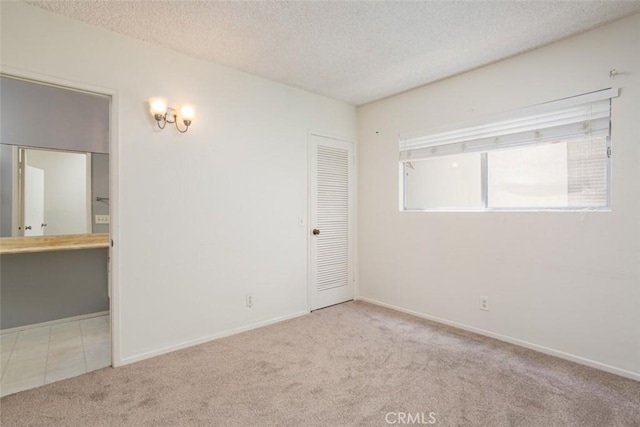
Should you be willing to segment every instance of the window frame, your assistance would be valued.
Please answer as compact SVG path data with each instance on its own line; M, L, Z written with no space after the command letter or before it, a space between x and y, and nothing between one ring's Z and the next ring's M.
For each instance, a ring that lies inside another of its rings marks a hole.
M420 209L407 207L407 175L406 171L407 163L411 162L410 158L402 157L402 148L400 148L399 173L399 212L612 212L612 143L611 130L613 99L618 96L618 88L611 88L602 90L612 94L609 98L610 103L609 128L606 138L605 177L606 192L605 205L593 207L583 206L569 207L492 207L488 207L489 197L489 174L488 153L495 150L485 149L476 151L480 153L481 161L481 174L480 178L481 192L481 203L482 207L454 208L449 207ZM491 118L480 123L491 123L507 116L515 117L519 111L526 111L526 108L509 113L498 115L491 120ZM448 127L448 130L455 130L464 129L466 126ZM519 147L529 147L539 144L535 142L528 144L523 144ZM414 133L404 138L405 139L414 138L421 135ZM572 98L587 97L598 92L593 92ZM552 105L556 100L548 103L528 108L535 108L546 105ZM438 158L452 156L459 153L431 157ZM402 146L403 136L400 134L400 146ZM556 102L560 103L571 98L565 98ZM422 135L429 135L429 133L422 133ZM549 143L545 141L542 145Z

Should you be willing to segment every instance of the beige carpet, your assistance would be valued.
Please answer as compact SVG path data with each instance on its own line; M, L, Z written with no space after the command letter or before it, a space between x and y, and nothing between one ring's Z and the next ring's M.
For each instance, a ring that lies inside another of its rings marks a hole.
M116 369L109 368L1 399L2 426L247 426L268 425L306 426L317 425L337 426L356 425L386 426L388 421L397 425L435 422L436 426L640 426L640 383L518 347L360 302L351 302L318 311L306 316Z

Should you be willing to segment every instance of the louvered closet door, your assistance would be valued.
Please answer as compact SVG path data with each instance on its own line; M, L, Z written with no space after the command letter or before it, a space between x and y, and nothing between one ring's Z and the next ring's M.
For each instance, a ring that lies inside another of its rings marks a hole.
M354 295L353 254L353 161L353 144L349 142L315 135L310 136L310 187L311 193L310 238L310 308L314 310L353 299Z

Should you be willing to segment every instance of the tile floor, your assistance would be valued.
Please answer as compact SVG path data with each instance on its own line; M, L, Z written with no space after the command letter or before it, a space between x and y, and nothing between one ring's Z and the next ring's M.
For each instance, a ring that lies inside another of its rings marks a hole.
M0 335L1 370L0 395L3 396L82 374L111 365L109 315L79 320L7 334Z

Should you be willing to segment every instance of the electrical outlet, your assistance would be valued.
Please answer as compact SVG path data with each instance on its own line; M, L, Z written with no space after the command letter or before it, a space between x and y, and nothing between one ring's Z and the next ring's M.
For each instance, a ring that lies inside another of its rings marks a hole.
M253 298L252 294L247 294L246 297L246 305L249 309L250 308L253 306Z
M487 296L480 296L480 310L487 311L489 311L489 297Z
M109 224L110 222L110 215L95 215L95 224Z

